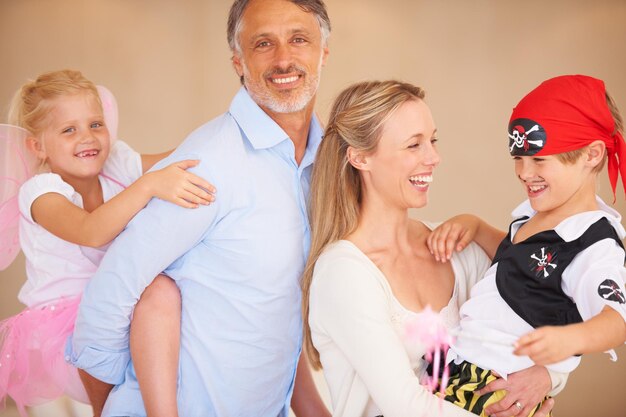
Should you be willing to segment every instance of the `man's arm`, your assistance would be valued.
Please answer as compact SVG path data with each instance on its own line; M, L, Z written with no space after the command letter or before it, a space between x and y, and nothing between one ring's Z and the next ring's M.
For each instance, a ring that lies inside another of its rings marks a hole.
M116 385L122 382L130 358L129 347L129 335L130 319L135 305L144 290L160 272L198 243L215 218L218 208L214 205L201 207L195 210L188 210L154 198L135 218L109 248L98 270L85 289L77 317L74 333L68 351L69 361L77 367L85 370L95 377L107 383ZM206 170L198 174L210 176Z
M320 396L312 376L310 368L307 362L304 350L300 356L298 363L296 376L294 390L291 402L291 407L297 417L331 417L330 413L326 407Z

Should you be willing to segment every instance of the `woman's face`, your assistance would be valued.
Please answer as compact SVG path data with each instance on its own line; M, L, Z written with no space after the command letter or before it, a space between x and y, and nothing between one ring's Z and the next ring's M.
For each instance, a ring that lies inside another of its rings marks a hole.
M402 209L424 207L427 203L427 195L429 186L433 179L434 168L439 164L440 158L435 145L436 139L436 129L429 107L421 100L412 100L401 105L389 118L384 125L379 143L374 153L363 157L364 162L362 170L365 186L365 199L372 198L381 198L386 205L396 206Z

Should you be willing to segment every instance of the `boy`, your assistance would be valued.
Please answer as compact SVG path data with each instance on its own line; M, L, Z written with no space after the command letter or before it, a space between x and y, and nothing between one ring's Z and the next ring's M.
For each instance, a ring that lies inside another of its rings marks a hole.
M431 236L429 243L435 254L447 258L453 246L460 251L473 236L494 261L481 281L472 288L471 297L461 308L460 333L448 355L452 373L445 398L481 416L486 406L503 397L499 391L481 396L473 392L496 378L493 371L502 376L533 366L533 362L557 372L569 373L580 363L580 354L607 350L626 342L625 253L621 240L626 234L620 222L621 216L595 195L595 181L608 156L609 174L614 194L619 171L623 182L626 171L626 145L622 136L623 122L602 81L590 77L577 75L557 77L546 81L522 99L513 111L509 125L509 150L515 162L516 173L529 198L514 210L515 220L506 236L472 216L463 216L449 221ZM537 406L517 400L509 410L512 415L531 416ZM485 340L499 341L504 344L484 343Z

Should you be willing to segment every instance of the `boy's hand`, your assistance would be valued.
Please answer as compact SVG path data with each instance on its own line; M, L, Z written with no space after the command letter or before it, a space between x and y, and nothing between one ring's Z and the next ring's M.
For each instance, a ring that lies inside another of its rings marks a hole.
M458 252L463 250L474 238L479 228L481 221L478 217L468 214L463 214L451 218L440 225L431 232L427 239L427 246L437 261L445 262L450 259L454 250Z
M197 208L200 204L207 205L216 200L214 194L216 190L214 186L203 179L192 173L186 170L199 164L199 160L185 160L173 163L162 169L145 174L144 176L149 176L150 186L153 191L153 196L173 203L185 208Z
M558 362L581 352L576 352L579 345L577 342L578 332L571 326L545 326L537 329L521 337L515 344L514 354L521 356L524 355L528 356L538 365L546 365Z

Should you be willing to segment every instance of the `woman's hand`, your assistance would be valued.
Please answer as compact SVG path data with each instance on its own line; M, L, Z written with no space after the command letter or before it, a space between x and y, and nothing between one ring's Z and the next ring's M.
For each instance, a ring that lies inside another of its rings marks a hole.
M498 402L487 407L484 411L486 415L498 417L521 416L526 417L539 402L542 402L551 389L551 379L547 370L544 366L535 366L510 374L507 379L501 378L493 381L477 392L478 395L482 395L499 390L505 390L507 393L505 397ZM534 417L546 417L552 409L554 405L554 400L551 397L544 402L540 408L534 415Z
M427 246L437 261L445 262L450 259L454 250L460 252L473 240L478 231L481 221L478 217L468 214L462 214L451 218L441 224L433 230L427 238Z
M215 199L214 193L217 191L214 186L203 179L192 173L186 170L199 164L199 160L184 160L173 163L162 169L145 174L142 178L147 178L152 196L171 202L185 208L197 208L200 204L205 205L212 203Z

